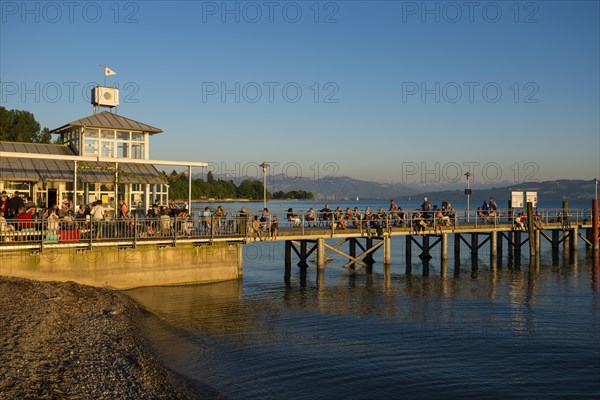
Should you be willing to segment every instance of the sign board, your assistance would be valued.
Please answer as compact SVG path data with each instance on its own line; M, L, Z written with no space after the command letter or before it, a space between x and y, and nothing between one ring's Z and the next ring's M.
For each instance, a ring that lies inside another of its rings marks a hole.
M119 105L119 91L117 88L97 86L93 88L92 87L91 100L92 105L96 106L115 107Z
M524 193L521 191L512 191L511 194L511 202L512 208L523 208L524 202Z
M531 202L533 207L536 208L537 206L537 192L531 191L527 191L525 194L526 199L525 200L526 203Z

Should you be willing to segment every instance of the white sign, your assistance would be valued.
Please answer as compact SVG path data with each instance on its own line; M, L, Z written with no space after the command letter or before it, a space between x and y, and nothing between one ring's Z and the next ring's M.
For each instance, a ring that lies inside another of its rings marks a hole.
M527 193L526 191L526 203L527 203L531 202L533 207L536 208L537 206L537 192L528 191Z
M524 193L521 191L512 191L511 194L511 202L512 208L522 208L524 204Z

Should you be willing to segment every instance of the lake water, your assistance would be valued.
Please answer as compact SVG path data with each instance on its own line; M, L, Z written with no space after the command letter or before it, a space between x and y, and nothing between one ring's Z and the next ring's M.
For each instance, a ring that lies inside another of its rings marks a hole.
M413 262L408 272L404 257L404 240L392 238L392 266L384 269L380 250L374 257L377 262L371 270L358 269L352 274L341 266L344 260L334 257L321 272L311 263L305 273L295 265L286 277L283 260L283 242L251 243L244 249L244 278L237 281L191 286L142 288L125 292L155 315L147 321L152 343L161 359L170 367L230 399L276 399L471 398L597 398L600 394L600 299L598 262L581 242L577 253L552 258L550 250L543 248L539 262L529 265L529 256L524 252L520 265L505 259L493 268L485 250L474 265L469 255L457 263L451 258L447 266L441 264L439 252L434 251L427 276L423 276L423 265L413 252ZM284 201L282 210L293 206Z

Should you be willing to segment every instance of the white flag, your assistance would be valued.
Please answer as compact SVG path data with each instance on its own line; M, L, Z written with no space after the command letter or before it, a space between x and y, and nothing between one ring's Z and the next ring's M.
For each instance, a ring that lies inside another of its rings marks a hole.
M116 72L107 67L105 67L105 76L115 75L116 73Z

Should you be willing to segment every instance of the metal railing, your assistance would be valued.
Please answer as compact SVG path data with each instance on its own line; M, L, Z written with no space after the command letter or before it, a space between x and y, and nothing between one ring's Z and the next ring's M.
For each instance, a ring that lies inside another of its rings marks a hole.
M219 216L201 216L197 218L164 215L158 218L150 218L135 216L131 218L96 220L83 220L79 219L70 221L41 219L24 220L0 218L0 246L12 242L35 244L54 243L85 243L125 241L133 243L140 241L156 240L173 241L184 239L234 239L245 240L259 235L252 228L252 216L249 214ZM278 229L304 236L316 230L340 231L355 230L363 234L381 234L392 229L409 229L415 233L443 231L448 228L465 227L481 228L507 225L514 230L520 225L517 220L522 210L511 210L503 209L492 213L473 210L468 213L464 210L445 212L439 211L405 210L381 212L372 214L334 211L309 213L300 211L291 215L277 214L279 220ZM549 224L561 224L561 228L570 228L571 224L576 226L591 220L591 209L537 209L535 223L538 230ZM273 227L273 214L266 219L259 222L259 230L262 237L269 236Z

